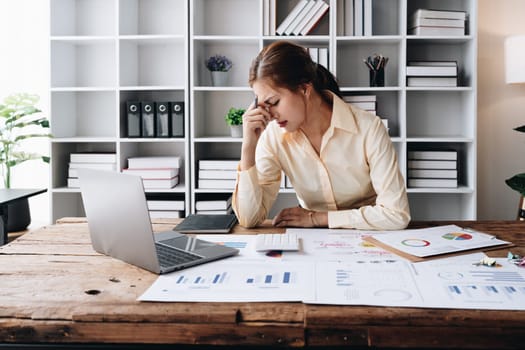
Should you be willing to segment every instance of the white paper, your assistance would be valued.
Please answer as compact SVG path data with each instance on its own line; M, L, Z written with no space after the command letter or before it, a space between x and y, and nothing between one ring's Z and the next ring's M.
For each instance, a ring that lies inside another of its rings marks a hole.
M138 300L145 301L186 302L196 301L203 302L264 302L287 301L300 301L313 298L314 287L313 274L313 264L304 262L256 261L251 262L231 259L233 260L223 260L208 264L201 265L188 269L159 276L153 284Z
M429 228L396 231L392 231L386 234L377 235L373 235L373 238L394 248L403 252L419 257L425 257L447 253L455 252L478 248L487 247L504 244L508 242L497 239L493 236L483 233L471 230L465 229L455 225L448 225Z

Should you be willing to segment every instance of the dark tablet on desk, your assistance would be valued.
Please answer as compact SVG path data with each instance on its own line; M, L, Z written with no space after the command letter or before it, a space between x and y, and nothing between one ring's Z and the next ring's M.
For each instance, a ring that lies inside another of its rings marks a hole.
M174 230L183 233L229 233L230 231L237 222L235 214L220 214L216 215L198 214L191 214L175 227Z

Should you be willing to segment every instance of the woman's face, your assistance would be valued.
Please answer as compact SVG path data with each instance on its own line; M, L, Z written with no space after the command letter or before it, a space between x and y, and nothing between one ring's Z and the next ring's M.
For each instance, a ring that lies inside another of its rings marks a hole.
M284 88L275 87L264 80L257 80L252 86L254 92L257 97L259 106L265 107L270 114L273 120L276 120L280 127L285 129L289 133L297 130L302 126L306 119L306 94L301 90L297 93Z

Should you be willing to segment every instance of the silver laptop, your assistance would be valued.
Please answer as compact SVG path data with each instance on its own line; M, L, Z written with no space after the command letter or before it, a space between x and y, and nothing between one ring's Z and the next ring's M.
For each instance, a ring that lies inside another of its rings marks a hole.
M116 172L87 169L78 169L78 174L83 203L87 218L93 248L98 252L140 267L155 273L161 274L235 255L239 250L199 239L174 231L170 231L154 234L152 228L141 176L124 174Z

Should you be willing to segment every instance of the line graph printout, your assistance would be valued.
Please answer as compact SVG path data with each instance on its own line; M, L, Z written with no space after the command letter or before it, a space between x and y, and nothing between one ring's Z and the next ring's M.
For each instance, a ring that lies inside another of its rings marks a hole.
M314 287L313 274L313 263L303 262L299 263L275 261L248 261L238 262L224 260L202 265L179 271L159 276L152 286L138 299L142 301L189 302L197 301L206 302L249 302L282 301L300 301L313 298Z
M373 238L380 242L396 249L402 252L410 254L417 257L424 257L466 250L507 244L508 242L500 240L491 235L471 230L465 229L455 225L447 225L421 229L413 229L397 231L392 231L385 234L372 235Z

